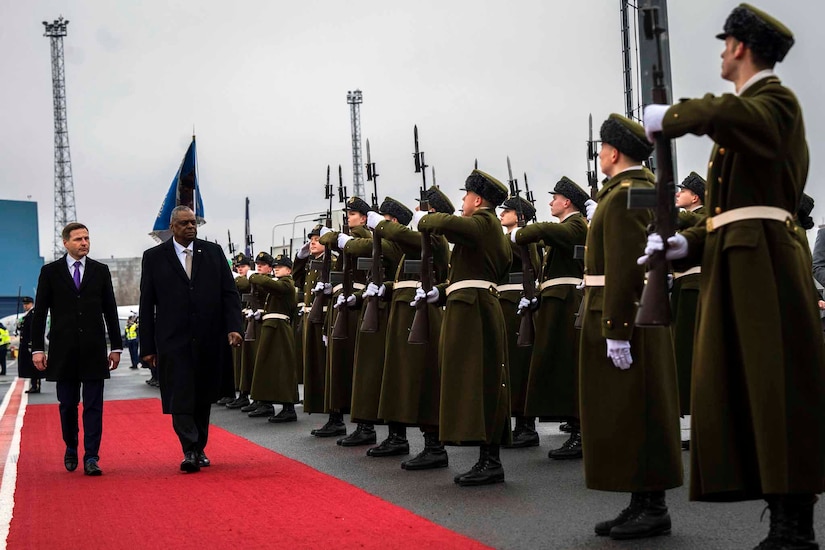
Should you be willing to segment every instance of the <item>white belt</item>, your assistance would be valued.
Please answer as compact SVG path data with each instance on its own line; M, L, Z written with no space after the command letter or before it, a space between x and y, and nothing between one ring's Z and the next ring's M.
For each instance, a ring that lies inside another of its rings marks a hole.
M605 275L590 275L584 274L584 282L586 287L605 287Z
M395 282L393 286L393 290L397 290L411 288L418 288L421 283L415 280L407 280Z
M497 288L500 293L511 291L523 291L523 284L519 283L517 284L511 284L497 285Z
M793 216L787 211L777 207L759 206L737 208L706 219L706 228L708 232L712 232L723 226L733 222L752 219L761 219L792 223Z
M365 288L365 285L361 283L352 283L352 286L353 290L361 290ZM344 284L340 283L336 285L335 285L332 290L333 294L343 289L343 285Z
M573 277L559 277L542 282L539 287L539 290L542 291L547 288L554 286L563 285L579 285L582 283L582 279Z
M311 311L312 310L312 306L304 306L303 309L304 313L307 313ZM325 306L323 308L323 312L327 312L328 308L329 307Z
M295 306L299 309L304 309L306 306L304 302L300 302Z
M455 291L465 289L479 289L486 290L491 288L496 289L498 288L496 284L490 281L480 280L463 280L449 285L446 289L446 295L449 296L449 294Z
M265 320L278 319L288 321L292 321L288 315L277 313L269 313L264 315L263 314L262 320L267 321Z
M696 266L683 272L674 272L673 276L674 280L688 275L697 274L701 273L701 266Z

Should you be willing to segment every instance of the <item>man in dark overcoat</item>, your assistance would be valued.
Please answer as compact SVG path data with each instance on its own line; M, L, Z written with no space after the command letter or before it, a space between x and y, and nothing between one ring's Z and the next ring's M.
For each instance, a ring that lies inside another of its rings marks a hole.
M180 441L184 456L180 469L191 474L211 464L204 451L207 442L211 403L219 399L222 381L231 380L233 375L228 345L238 346L242 343L240 300L228 263L220 246L197 238L197 223L194 212L186 206L179 206L172 211L170 227L173 237L167 241L146 251L143 256L140 289L140 344L142 361L158 366L163 413L172 415L173 427Z

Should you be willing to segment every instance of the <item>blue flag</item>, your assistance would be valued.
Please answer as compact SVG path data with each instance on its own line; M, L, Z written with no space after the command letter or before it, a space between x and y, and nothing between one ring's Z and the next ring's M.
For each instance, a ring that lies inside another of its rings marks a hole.
M153 229L149 235L159 242L165 242L173 235L170 229L171 213L174 208L181 205L189 207L194 211L198 225L203 225L205 221L203 214L203 205L198 181L196 148L195 135L191 143L164 199L154 224Z

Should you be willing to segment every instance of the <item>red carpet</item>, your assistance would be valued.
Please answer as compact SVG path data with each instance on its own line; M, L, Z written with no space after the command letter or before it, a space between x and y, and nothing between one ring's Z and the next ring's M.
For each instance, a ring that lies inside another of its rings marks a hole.
M482 544L437 525L351 485L213 426L207 451L215 464L196 474L183 474L176 468L182 458L169 416L162 415L158 399L106 402L104 412L104 434L100 465L105 475L95 478L82 475L82 465L72 474L62 466L63 447L56 405L28 406L23 425L14 510L7 543L9 548L81 548L85 550L121 548L424 548L485 548Z

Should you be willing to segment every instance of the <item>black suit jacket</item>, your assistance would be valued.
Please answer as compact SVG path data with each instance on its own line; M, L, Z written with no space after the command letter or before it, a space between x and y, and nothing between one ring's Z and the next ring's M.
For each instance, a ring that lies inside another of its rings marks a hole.
M112 349L123 349L118 320L117 309L110 272L106 265L87 257L84 274L80 288L76 288L64 256L42 267L39 278L32 321L32 351L44 351L47 314L51 313L48 360L46 374L47 380L87 380L106 379L110 377L106 336L107 331Z
M143 257L140 290L140 313L139 336L141 357L157 353L164 413L192 413L196 403L218 399L221 386L232 379L231 356L227 338L228 332L241 332L240 300L229 265L220 246L197 238L193 243L193 264L191 281L186 275L173 246L173 239L145 251Z

